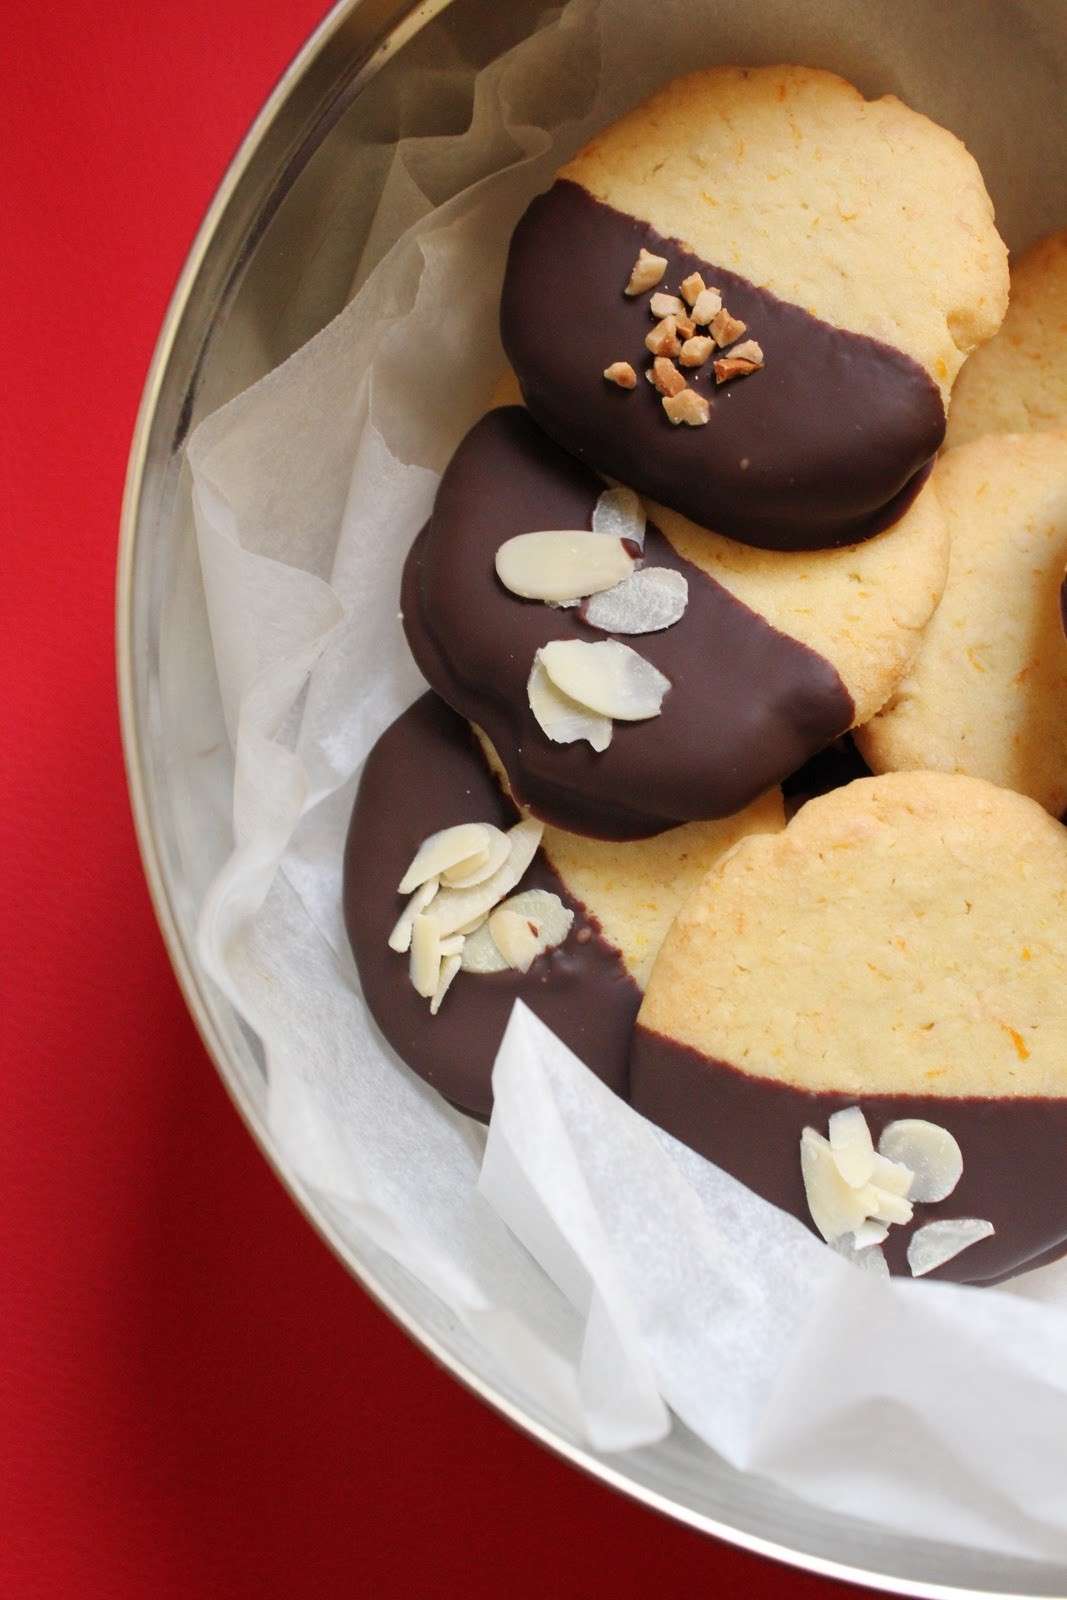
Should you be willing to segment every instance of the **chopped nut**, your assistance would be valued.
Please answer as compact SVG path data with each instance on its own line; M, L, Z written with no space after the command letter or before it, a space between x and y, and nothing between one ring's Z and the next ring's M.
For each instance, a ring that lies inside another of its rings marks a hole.
M658 356L677 356L680 351L680 342L677 336L676 319L671 315L667 315L646 336L645 345L652 354Z
M746 332L747 324L735 318L723 307L710 320L711 332L720 348L726 347L741 337Z
M704 280L698 272L694 272L685 278L680 285L680 292L685 302L692 307L705 288Z
M652 368L654 386L661 395L670 396L676 395L686 388L685 380L669 358L661 356L654 360Z
M636 373L632 365L625 361L615 361L603 370L603 378L623 389L633 389L636 385Z
M711 337L704 335L687 338L682 346L679 359L682 365L686 367L697 367L705 363L710 357L714 348L714 342Z
M707 325L721 312L722 304L721 296L716 288L704 288L692 305L692 313L694 321L700 325Z
M693 336L696 332L696 324L691 315L683 312L675 317L676 331L680 338L687 339Z
M751 362L761 367L764 363L764 355L761 347L756 340L750 339L734 347L730 354L732 359L743 359Z
M727 381L756 372L762 368L763 362L732 354L726 357L715 360L713 364L716 384L721 384Z
M630 296L635 296L651 289L661 280L667 268L667 259L653 254L641 247L624 292Z
M652 294L650 298L650 310L653 317L661 319L669 315L679 316L685 312L682 300L677 296L669 293L660 291Z
M710 414L710 407L707 399L692 389L687 388L676 395L663 397L662 402L663 408L670 421L675 425L685 423L690 426L698 426L708 423Z

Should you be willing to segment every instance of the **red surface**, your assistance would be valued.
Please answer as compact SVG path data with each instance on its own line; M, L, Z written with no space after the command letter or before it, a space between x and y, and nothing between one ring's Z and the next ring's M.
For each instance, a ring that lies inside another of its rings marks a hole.
M5 1053L0 1096L0 1594L7 1600L228 1600L349 1596L648 1596L652 1592L816 1596L840 1590L721 1547L618 1498L541 1452L438 1372L346 1278L269 1173L224 1096L185 1012L149 908L128 813L116 720L112 657L112 568L127 443L156 330L194 229L233 149L274 80L319 15L319 0L182 0L182 5L96 6L85 0L8 0L2 146L8 162L0 268L4 323L0 487L3 520L4 759L0 765L4 892L0 900L0 1033Z

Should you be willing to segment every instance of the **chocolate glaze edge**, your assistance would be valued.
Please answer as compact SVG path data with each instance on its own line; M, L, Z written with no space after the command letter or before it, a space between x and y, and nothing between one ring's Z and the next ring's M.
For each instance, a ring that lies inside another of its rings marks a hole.
M859 1103L876 1141L887 1123L903 1117L925 1118L948 1128L960 1143L964 1171L956 1190L942 1203L916 1206L912 1227L891 1227L884 1249L892 1273L907 1276L906 1247L913 1228L940 1218L977 1217L991 1221L997 1231L927 1276L990 1286L1033 1267L1046 1265L1067 1253L1067 1195L1063 1182L1063 1153L1067 1148L1067 1099L950 1097L882 1093L863 1095L807 1090L747 1072L725 1061L711 1058L638 1022L634 1030L630 1066L631 1103L636 1110L766 1199L813 1228L804 1193L799 1156L800 1134L807 1124L824 1133L831 1112Z
M490 773L466 723L430 692L399 716L378 741L365 762L349 825L343 863L343 905L346 926L366 1004L378 1028L403 1061L462 1111L486 1119L492 1106L491 1069L515 999L522 999L615 1093L627 1094L629 1043L642 994L614 946L607 942L594 915L568 889L539 851L519 888L543 888L555 893L575 912L575 922L564 945L537 960L528 973L458 974L436 1018L409 983L407 957L387 949L387 937L406 900L395 888L420 842L432 831L463 821L488 821L507 829L518 817Z
M570 179L559 179L531 203L512 236L501 301L501 337L530 411L544 430L574 454L705 526L746 543L769 549L817 549L860 542L898 521L918 493L944 436L946 420L940 392L925 370L906 353L869 336L839 329L661 235L648 223L620 212ZM712 401L712 420L702 428L672 427L662 413L659 396L642 381L635 392L616 389L601 377L606 365L621 358L640 368L646 355L643 340L651 326L646 295L627 298L621 291L641 247L668 258L668 269L659 287L673 290L693 271L722 290L724 302L765 349L764 370L717 390L707 366L689 380Z
M638 724L616 724L612 745L599 755L584 744L554 745L547 739L530 712L525 684L537 649L552 638L599 640L610 636L587 626L575 611L519 600L500 585L494 566L495 551L508 536L544 527L588 527L603 481L546 437L522 407L492 410L470 430L445 471L430 520L412 546L404 570L401 607L408 644L423 675L454 709L483 729L496 749L518 801L544 820L569 831L622 840L647 836L686 821L734 814L803 763L853 723L855 705L831 662L779 630L675 551L653 524L646 530L645 563L680 571L689 584L689 606L675 627L631 641L672 683L660 716Z

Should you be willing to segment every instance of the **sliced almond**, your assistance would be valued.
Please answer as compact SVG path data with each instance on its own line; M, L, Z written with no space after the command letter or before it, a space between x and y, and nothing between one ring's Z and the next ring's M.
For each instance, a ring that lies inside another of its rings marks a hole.
M911 1200L923 1203L941 1202L953 1192L963 1172L962 1152L956 1139L946 1128L924 1119L901 1119L888 1125L881 1135L878 1148L881 1155L910 1169L913 1174L913 1181L908 1193Z
M828 1242L833 1250L856 1267L875 1276L887 1278L891 1275L882 1250L876 1245L869 1247L857 1247L847 1235Z
M841 1177L829 1141L812 1128L806 1127L802 1132L800 1144L801 1169L808 1206L815 1226L826 1241L833 1242L861 1227L868 1218L862 1192L855 1190Z
M906 1166L879 1153L875 1157L871 1181L880 1188L902 1197L910 1198L913 1179L913 1172Z
M610 718L629 721L645 720L660 713L663 699L670 687L670 680L649 662L630 647L614 640L591 643L579 640L556 640L547 644L537 653L555 687L579 704Z
M888 1236L889 1228L887 1224L872 1219L868 1219L858 1228L854 1232L852 1237L854 1248L860 1250L882 1244Z
M747 325L742 321L732 316L726 309L719 309L710 322L711 332L720 348L724 348L740 338L747 330Z
M465 941L464 936L457 933L440 940L440 953L443 959L455 955L461 955Z
M483 912L471 918L471 920L455 930L457 935L467 938L483 927L487 920L488 912Z
M859 1106L853 1106L831 1114L829 1121L829 1139L840 1174L851 1187L861 1189L871 1180L875 1161L875 1151L866 1118Z
M430 1003L430 1016L436 1016L443 1000L454 979L461 969L461 955L457 953L449 953L443 960L440 967L437 984Z
M922 1276L947 1262L972 1245L995 1234L994 1226L988 1221L970 1218L942 1219L926 1224L915 1231L908 1243L907 1260L914 1277Z
M412 927L415 920L433 900L438 891L439 879L433 878L422 884L408 902L388 938L388 947L398 953L407 953L410 948L412 935Z
M653 254L645 248L641 248L630 274L624 293L633 296L649 291L661 280L667 269L667 258Z
M633 490L621 486L606 490L600 494L592 515L592 528L594 532L630 541L640 547L644 544L646 521L643 505L639 497Z
M523 598L559 603L611 588L632 572L635 559L621 542L591 531L533 531L514 536L503 543L496 552L495 563L497 575L507 589Z
M454 933L477 917L488 912L516 887L527 870L539 846L544 825L532 818L524 818L508 831L509 857L492 877L469 889L441 889L427 919L433 921L440 940Z
M637 377L635 370L629 362L619 360L612 363L602 371L604 379L624 389L632 390L636 387Z
M434 918L424 913L415 917L412 928L409 970L412 984L419 995L428 999L432 998L436 990L442 962L440 929Z
M701 273L695 272L686 277L680 284L680 292L682 297L688 305L693 306L701 293L706 289Z
M612 738L612 720L575 701L557 687L550 677L538 651L527 684L528 701L535 720L549 739L553 742L566 744L586 740L598 754L607 748Z
M906 1224L912 1220L913 1208L909 1200L888 1190L881 1188L875 1184L869 1184L857 1192L865 1206L868 1217L878 1221L900 1225Z
M677 326L673 316L667 315L648 334L645 339L645 345L653 355L674 356L679 355L681 346L677 334Z
M701 326L707 326L721 312L722 304L721 296L717 289L708 287L702 290L692 304L692 317L694 322Z
M497 907L489 918L488 928L500 952L510 967L525 973L539 955L562 944L569 934L575 915L557 895L544 889L533 889L520 892Z
M694 390L687 388L677 395L664 397L661 402L664 410L671 422L676 425L682 423L692 426L700 426L709 422L710 408L708 400Z
M679 362L683 367L694 368L703 365L710 358L715 347L713 339L705 334L693 337L687 338L682 345L679 357Z
M661 356L655 358L652 368L654 386L661 395L671 396L679 393L687 387L684 377L669 358Z
M442 873L441 882L443 887L458 888L472 887L488 878L502 866L509 853L508 836L503 830L486 823L484 827L487 837L487 849L479 864L471 868L463 863Z
M410 893L431 878L439 877L448 869L469 861L474 866L476 858L484 858L488 852L488 836L485 825L478 823L456 825L433 833L424 840L398 886L398 893Z
M688 600L688 582L684 575L668 568L650 567L634 573L612 589L592 597L582 604L579 614L588 625L606 632L638 635L663 630L677 623L684 614Z
M483 975L509 970L509 964L498 948L490 931L487 917L474 933L465 938L461 961L463 973Z

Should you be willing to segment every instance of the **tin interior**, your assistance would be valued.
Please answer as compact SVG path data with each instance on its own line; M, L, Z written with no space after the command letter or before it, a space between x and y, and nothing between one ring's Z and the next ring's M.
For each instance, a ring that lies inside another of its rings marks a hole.
M142 853L161 925L186 999L227 1088L262 1148L310 1220L363 1285L429 1353L514 1423L586 1470L656 1509L733 1542L812 1570L907 1594L1067 1595L1067 1570L887 1534L875 1525L829 1514L727 1464L680 1425L658 1446L604 1457L584 1447L534 1393L518 1393L433 1297L389 1257L362 1244L284 1168L266 1126L264 1080L254 1038L197 972L193 949L196 908L210 879L229 852L230 753L218 699L181 451L194 423L283 360L342 308L371 225L388 148L412 113L397 88L412 59L458 50L474 62L487 61L538 24L540 0L489 6L482 0L343 0L313 36L267 103L219 190L186 265L161 334L133 441L124 509L118 585L119 674L126 758ZM459 103L417 132L454 132L465 126L469 108ZM353 151L382 153L366 182L352 185Z

